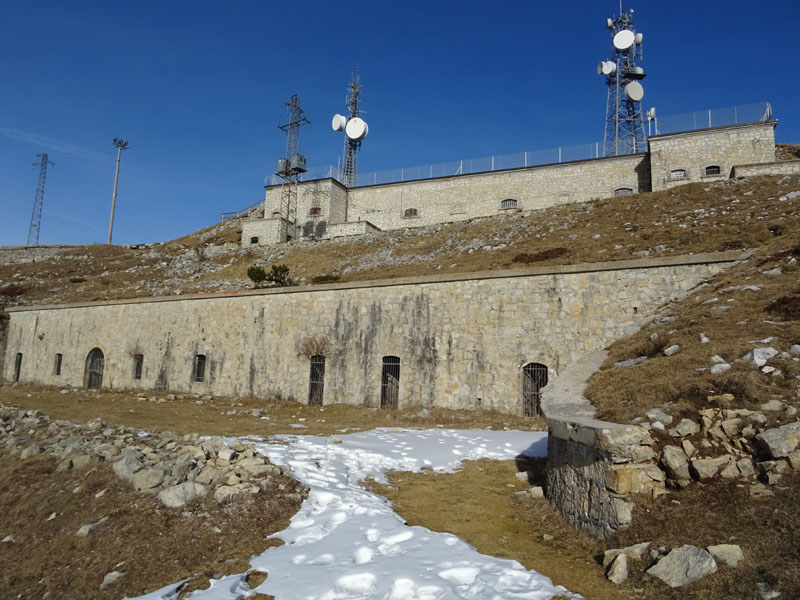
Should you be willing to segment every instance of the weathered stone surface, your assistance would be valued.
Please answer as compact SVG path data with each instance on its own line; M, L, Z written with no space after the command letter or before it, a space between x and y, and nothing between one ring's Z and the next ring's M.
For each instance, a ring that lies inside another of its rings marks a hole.
M680 351L680 346L676 344L675 344L668 347L663 350L663 354L666 356L672 356L676 354Z
M133 476L133 485L136 490L148 490L159 487L169 475L170 471L164 467L154 467L152 468L146 468L139 471Z
M744 555L740 546L733 544L722 544L716 545L708 546L707 550L717 563L721 563L734 568L744 559Z
M671 425L674 419L672 416L666 413L660 408L654 408L647 411L646 416L651 421L656 421L660 422L665 425Z
M659 579L671 587L680 587L694 582L716 571L718 566L710 554L704 550L688 544L671 551L657 562L654 566L647 570L647 573Z
M683 450L675 446L665 446L662 450L660 458L660 463L665 469L670 478L676 480L689 480L690 476L688 460Z
M184 506L196 498L207 494L211 486L201 484L194 482L184 482L161 491L158 495L158 499L165 505L171 508L176 508Z
M757 348L752 350L741 358L746 361L759 367L764 366L768 360L779 354L777 350L771 347L767 347L765 348Z
M722 362L724 363L720 363L714 364L710 369L711 374L720 374L725 372L731 369L731 365L726 362Z
M220 503L228 502L238 495L244 492L245 490L236 485L224 485L218 487L215 491L213 496L216 501Z
M625 553L620 553L612 561L607 573L607 578L613 583L619 585L628 579L628 561Z
M604 552L603 565L606 569L618 554L624 553L630 560L642 560L647 552L651 542L643 542L623 548L611 549Z
M700 430L700 426L692 420L686 419L682 419L676 427L669 429L668 434L673 437L684 437L692 435L696 433Z
M100 587L101 590L111 585L126 575L122 572L118 571L112 571L105 575Z
M690 470L695 477L701 481L706 481L714 477L733 459L728 455L712 458L697 459L691 461Z
M761 449L773 458L781 458L786 457L800 445L800 422L795 422L775 428L764 431L755 436L755 438Z
M117 476L128 481L133 482L134 474L143 468L143 464L134 458L129 457L125 457L113 463L112 469Z

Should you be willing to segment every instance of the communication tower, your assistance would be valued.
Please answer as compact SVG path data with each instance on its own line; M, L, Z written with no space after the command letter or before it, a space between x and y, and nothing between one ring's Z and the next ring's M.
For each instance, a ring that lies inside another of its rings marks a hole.
M604 156L632 154L645 151L644 117L641 104L644 92L641 82L646 76L642 68L636 64L642 59L643 34L635 32L633 20L634 11L624 12L620 2L620 15L616 18L607 18L606 25L612 36L612 59L598 62L597 73L605 77L608 90L604 139Z
M343 163L338 175L340 180L347 188L357 187L358 182L357 154L360 149L362 140L368 136L368 127L366 122L359 118L359 106L361 85L357 66L356 72L352 77L351 81L347 88L347 99L346 104L348 108L349 116L335 114L332 120L332 127L334 131L345 131Z
M42 210L44 194L47 167L48 163L54 166L54 163L48 159L48 154L42 153L35 156L41 160L32 166L40 166L40 172L38 182L36 189L32 216L27 241L27 245L38 245Z
M311 124L301 107L299 98L296 94L284 105L288 111L288 115L285 121L277 127L286 134L287 140L285 157L278 160L276 174L281 181L281 195L280 218L284 220L283 241L288 241L296 236L297 220L297 185L301 175L307 171L307 164L306 157L299 152L299 132L301 126ZM290 236L289 226L292 222L292 232Z

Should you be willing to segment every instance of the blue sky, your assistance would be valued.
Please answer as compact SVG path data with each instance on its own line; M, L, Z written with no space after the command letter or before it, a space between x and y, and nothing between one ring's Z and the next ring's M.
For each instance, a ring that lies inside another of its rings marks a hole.
M114 243L164 241L217 222L220 212L237 210L262 199L264 179L284 150L285 140L277 129L282 104L295 92L313 125L301 132L301 148L311 165L335 164L342 150L342 135L329 129L332 114L345 111L345 87L356 64L360 64L363 109L371 130L359 158L360 172L602 141L606 93L604 82L595 72L596 62L610 55L610 38L604 20L620 10L617 1L505 2L432 1L424 2L302 2L295 16L286 2L27 2L7 0L0 7L0 246L26 243L38 171L33 165L36 153L47 152L56 165L48 171L40 243L105 243L114 171L114 136L128 140L131 148L123 153L114 232ZM645 107L656 106L659 116L769 100L778 119L777 141L800 143L800 125L797 32L800 27L800 4L796 1L640 1L634 6L637 31L644 32Z

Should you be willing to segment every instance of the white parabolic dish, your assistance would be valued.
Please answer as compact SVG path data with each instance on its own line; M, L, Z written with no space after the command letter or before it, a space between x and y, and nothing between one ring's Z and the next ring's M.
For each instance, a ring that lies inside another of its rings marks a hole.
M345 116L339 114L335 114L332 119L332 129L335 131L341 131L345 129L346 123L347 121Z
M639 45L641 45L643 41L643 33L636 33L635 36L635 43Z
M603 71L602 71L604 63L604 61L600 61L597 66L597 73L598 75L602 74Z
M640 101L643 97L644 91L642 85L637 81L633 81L625 86L625 91L629 99L636 101Z
M357 117L355 117L347 123L345 131L347 136L355 141L359 141L365 138L368 133L368 128L366 122Z
M613 44L616 49L621 50L625 50L629 48L634 44L635 40L635 36L633 32L629 30L622 30L615 35L613 39Z
M616 63L612 61L606 61L602 63L602 73L606 75L613 74L616 70Z

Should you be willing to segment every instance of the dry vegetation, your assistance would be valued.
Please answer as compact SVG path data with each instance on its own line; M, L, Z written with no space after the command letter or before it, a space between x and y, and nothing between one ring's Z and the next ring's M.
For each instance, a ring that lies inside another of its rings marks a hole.
M0 286L16 285L24 288L24 294L0 299L10 305L19 304L85 301L211 291L234 291L253 287L245 274L251 265L288 264L293 281L304 285L316 277L336 275L340 282L475 271L633 259L642 255L663 256L758 247L770 240L778 229L788 232L797 227L800 199L778 200L783 194L800 189L800 176L784 177L758 177L747 180L689 184L665 191L563 206L521 215L506 215L420 228L323 241L300 241L276 247L239 249L241 220L231 220L170 242L136 247L97 245L70 249L44 262L0 265Z

